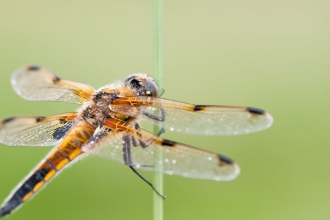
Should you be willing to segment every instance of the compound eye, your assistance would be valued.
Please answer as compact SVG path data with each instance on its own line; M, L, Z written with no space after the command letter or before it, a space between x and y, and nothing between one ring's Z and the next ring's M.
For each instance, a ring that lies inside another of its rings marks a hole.
M141 84L138 80L134 79L130 81L130 86L131 84L132 88L140 89L141 85Z
M145 86L146 91L145 89L146 92L145 92L147 96L157 97L158 95L158 87L153 80L147 79L146 82L146 88Z
M137 74L132 74L134 75L130 75L125 81L125 85L126 85L132 88L139 89L141 88L141 82L136 78L138 77Z

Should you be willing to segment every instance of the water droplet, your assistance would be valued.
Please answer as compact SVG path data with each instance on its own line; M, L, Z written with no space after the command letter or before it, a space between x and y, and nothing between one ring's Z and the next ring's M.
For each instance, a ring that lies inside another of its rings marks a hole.
M222 179L219 177L214 177L215 182L216 181L220 181Z

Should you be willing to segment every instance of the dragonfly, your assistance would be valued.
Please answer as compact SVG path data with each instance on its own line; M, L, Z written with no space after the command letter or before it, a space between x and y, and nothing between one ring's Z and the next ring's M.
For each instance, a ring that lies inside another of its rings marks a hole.
M25 177L5 200L0 209L0 217L6 216L15 210L32 197L54 177L67 166L88 155L95 155L116 161L127 166L153 189L159 196L166 198L156 190L152 183L141 174L138 170L157 171L160 163L162 173L192 178L220 181L229 181L234 179L240 174L240 168L234 161L223 155L170 140L162 138L161 134L166 130L196 135L232 135L245 134L259 131L269 128L273 122L272 116L265 111L257 108L247 107L204 105L197 105L161 98L163 90L159 89L153 78L144 73L132 74L123 81L118 81L95 90L92 86L60 78L52 72L43 67L35 65L29 65L16 69L11 76L11 84L15 92L24 99L32 101L56 101L80 104L80 108L73 112L49 116L21 116L4 118L0 122L0 143L10 146L55 146L48 155ZM155 134L144 129L140 126L141 122L147 122L159 127L159 133Z

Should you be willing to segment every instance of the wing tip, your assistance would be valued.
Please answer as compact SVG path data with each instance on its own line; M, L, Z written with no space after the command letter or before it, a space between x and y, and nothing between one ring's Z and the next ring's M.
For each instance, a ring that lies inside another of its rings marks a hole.
M224 163L232 165L233 163L234 165L234 161L231 159L225 156L218 154L218 159L219 157L220 162L224 162Z
M267 120L265 126L265 128L261 129L261 130L269 128L272 124L273 124L274 120L271 114L264 110L258 108L252 107L246 107L246 110L253 115L258 116L264 116Z
M42 67L38 65L29 65L25 67L27 70L32 71L37 71Z
M16 117L15 116L11 116L11 117L4 118L1 120L1 124L5 124L10 122L14 120Z
M239 176L240 172L240 168L238 164L231 159L225 156L218 154L219 164L220 167L224 167L224 169L227 169L228 173L229 174L224 177L220 178L216 177L215 180L222 181L231 181L235 179Z
M265 115L266 113L267 112L263 110L258 108L250 107L246 107L247 111L253 114L258 115Z

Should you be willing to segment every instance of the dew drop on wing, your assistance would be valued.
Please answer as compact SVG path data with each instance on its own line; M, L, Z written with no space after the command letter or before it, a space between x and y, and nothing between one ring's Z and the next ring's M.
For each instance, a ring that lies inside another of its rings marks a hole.
M214 180L217 181L221 181L221 178L219 177L214 177Z

